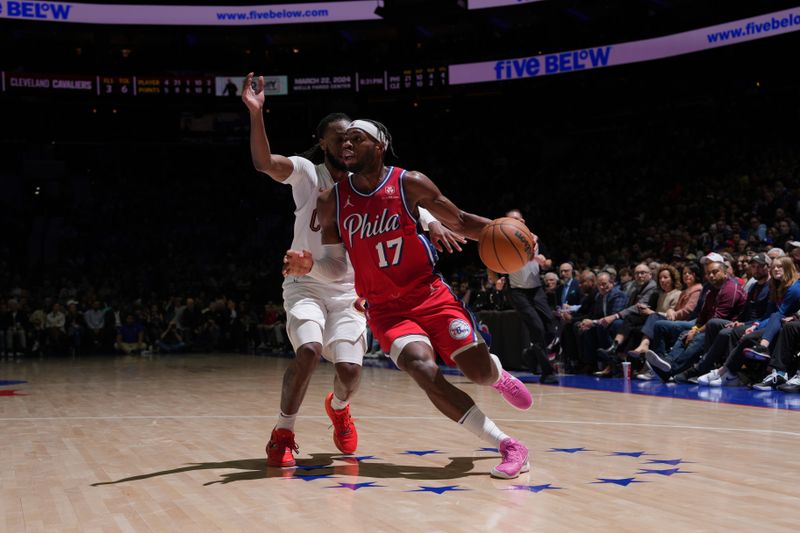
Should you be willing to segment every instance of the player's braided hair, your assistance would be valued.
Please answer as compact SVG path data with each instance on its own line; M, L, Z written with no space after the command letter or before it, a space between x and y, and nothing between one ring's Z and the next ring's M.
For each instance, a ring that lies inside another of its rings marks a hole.
M377 121L370 119L362 119L375 125L382 134L384 135L388 142L388 153L394 157L399 158L394 150L394 145L391 134L389 132L387 127L381 123Z
M351 118L343 113L336 112L327 115L321 119L316 128L316 137L317 141L323 137L328 127L333 123L343 120L347 122L351 122ZM318 142L300 154L297 154L311 161L315 164L319 164L324 162L324 154Z

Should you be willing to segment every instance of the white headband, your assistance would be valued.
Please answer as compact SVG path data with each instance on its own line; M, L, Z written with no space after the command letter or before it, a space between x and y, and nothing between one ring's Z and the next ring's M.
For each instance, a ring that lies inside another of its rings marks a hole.
M348 126L346 130L355 129L361 129L369 135L384 147L384 151L388 149L389 143L384 133L380 131L374 123L364 120L353 120Z

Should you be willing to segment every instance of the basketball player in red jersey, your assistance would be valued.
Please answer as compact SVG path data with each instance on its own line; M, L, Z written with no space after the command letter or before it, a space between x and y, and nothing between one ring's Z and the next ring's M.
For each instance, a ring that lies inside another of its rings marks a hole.
M473 383L495 387L509 403L520 409L528 409L532 403L531 395L522 383L502 369L499 359L488 351L469 312L434 271L436 256L429 242L417 230L418 210L424 207L453 231L475 240L490 220L460 210L444 196L430 179L422 173L384 166L384 156L392 141L385 126L373 121L357 120L348 125L341 158L353 174L320 196L317 205L319 221L322 228L323 257L315 258L306 251L289 250L285 258L285 275L300 275L313 269L333 281L346 274L345 248L353 265L357 293L368 302L367 316L371 329L397 366L411 375L441 412L500 450L503 461L490 472L495 477L510 479L529 470L528 450L522 443L508 436L480 411L470 396L447 381L435 361L436 352L450 365L456 365Z
M341 453L352 454L357 448L357 431L350 415L350 401L358 387L366 344L366 323L364 314L353 306L356 299L352 270L332 284L311 271L308 275L286 277L283 284L283 296L287 317L287 332L296 356L286 369L281 390L280 411L266 447L268 467L290 467L296 464L293 454L297 449L294 430L295 422L312 375L321 356L334 363L336 372L332 390L325 399L325 409L333 424L333 441ZM316 221L316 207L318 195L349 175L346 167L339 158L346 128L351 119L340 113L334 113L322 119L317 129L319 145L302 156L286 157L272 153L263 120L264 90L263 77L254 78L251 72L244 81L242 99L250 112L251 122L251 154L255 168L279 182L291 186L296 209L292 248L312 250L314 254L322 255L320 228ZM459 249L460 237L443 227L428 213L423 213L423 223L439 249ZM310 159L323 159L316 166Z

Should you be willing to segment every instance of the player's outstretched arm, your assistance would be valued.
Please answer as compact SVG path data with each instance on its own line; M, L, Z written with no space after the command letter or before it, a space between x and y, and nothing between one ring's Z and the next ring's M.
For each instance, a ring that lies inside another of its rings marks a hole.
M258 77L255 89L253 87L253 79L254 75L251 71L246 77L242 89L242 99L250 113L250 139L251 157L256 170L267 174L277 181L284 181L290 176L294 168L292 161L285 156L272 154L268 138L266 134L263 116L263 106L265 101L263 76Z
M452 230L469 239L478 240L480 232L491 220L471 213L462 211L443 195L436 185L424 174L414 171L407 171L404 177L403 184L406 197L411 207L416 206L422 207L430 211L433 216Z

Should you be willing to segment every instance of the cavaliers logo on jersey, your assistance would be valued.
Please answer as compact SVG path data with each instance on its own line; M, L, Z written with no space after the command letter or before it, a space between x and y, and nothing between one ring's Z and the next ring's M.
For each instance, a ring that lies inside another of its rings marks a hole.
M464 320L460 319L455 319L450 322L449 329L449 333L452 338L456 340L462 340L468 338L472 333L472 329L470 325Z
M314 209L311 216L309 226L312 232L318 232L321 230L321 226L318 221L317 216L317 209Z

